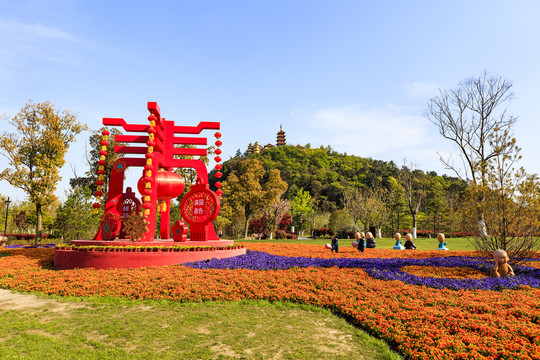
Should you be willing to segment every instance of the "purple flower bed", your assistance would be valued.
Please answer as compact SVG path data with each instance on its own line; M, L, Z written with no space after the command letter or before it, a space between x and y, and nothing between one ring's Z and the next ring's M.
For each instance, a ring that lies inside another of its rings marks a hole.
M257 270L283 270L295 267L318 267L361 268L365 270L367 274L374 278L384 280L397 280L409 284L441 289L446 288L454 290L469 289L495 290L510 289L515 289L523 286L540 287L540 269L523 266L513 266L516 276L502 278L468 279L424 278L401 271L401 267L414 265L421 266L452 267L467 267L479 270L488 274L492 265L481 258L467 257L443 257L420 259L397 258L391 259L369 259L347 258L330 259L299 257L289 257L273 255L263 252L247 250L246 254L235 257L222 259L214 259L183 264L190 267L201 269L235 269L239 268Z
M23 249L30 248L53 248L57 245L53 244L42 244L40 245L5 245L4 248L14 248L12 249L19 248Z

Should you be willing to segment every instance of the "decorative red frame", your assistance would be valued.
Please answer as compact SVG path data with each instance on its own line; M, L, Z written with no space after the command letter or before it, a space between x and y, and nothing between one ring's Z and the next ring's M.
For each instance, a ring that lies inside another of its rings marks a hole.
M180 134L184 135L199 134L204 130L220 130L220 122L201 122L196 126L177 126L173 121L169 121L162 118L160 109L156 102L148 102L148 109L150 113L148 125L142 124L128 124L123 118L103 118L103 124L109 126L120 126L127 132L147 133L149 135L115 135L115 141L130 144L141 144L142 146L127 145L114 147L114 152L121 154L144 154L146 157L123 157L118 159L113 166L109 179L108 193L105 209L106 219L110 224L111 218L121 218L120 208L119 204L122 200L124 185L124 175L127 168L132 167L143 167L143 178L147 187L143 197L142 205L148 224L148 232L144 233L142 241L154 241L157 211L161 212L160 239L170 239L170 209L171 199L165 200L166 208L160 207L158 211L156 177L159 169L170 171L175 168L194 168L197 173L197 184L192 186L192 191L186 195L186 198L193 196L194 192L203 190L214 202L210 208L203 210L208 215L204 221L194 222L190 219L185 219L187 223L191 225L191 236L195 235L200 240L219 240L216 234L212 223L219 211L219 200L218 195L209 189L207 168L203 161L196 159L175 159L175 155L207 156L207 148L175 148L176 144L197 145L207 145L207 137L179 137L174 135ZM118 233L120 226L112 228L101 223L99 229L93 240L111 240L111 231ZM181 213L190 212L181 206ZM221 146L222 142L217 139L216 146ZM221 137L220 133L216 131L215 138ZM221 158L217 156L215 161L220 162ZM103 234L104 228L108 231L107 235ZM221 169L221 165L217 164L216 169Z

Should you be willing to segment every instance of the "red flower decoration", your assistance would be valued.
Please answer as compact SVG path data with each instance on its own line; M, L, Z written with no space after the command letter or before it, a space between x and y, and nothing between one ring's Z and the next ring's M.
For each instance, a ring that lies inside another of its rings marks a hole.
M179 220L177 221L176 221L172 228L173 241L177 242L185 242L187 239L187 228L185 224L181 221Z
M102 238L105 240L114 240L117 234L119 227L119 219L113 214L108 212L103 215L100 227L102 234Z

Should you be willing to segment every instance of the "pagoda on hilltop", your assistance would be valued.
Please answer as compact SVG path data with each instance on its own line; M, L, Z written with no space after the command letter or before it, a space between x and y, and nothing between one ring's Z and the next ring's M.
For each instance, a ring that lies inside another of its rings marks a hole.
M277 134L277 142L276 146L278 147L286 145L286 138L285 133L282 129L282 127L280 124L280 130Z
M258 143L258 141L254 143L254 144L250 142L247 149L247 153L248 155L257 154L274 147L274 145L269 143L263 146ZM282 146L286 145L286 140L285 133L282 129L282 127L280 124L280 129L278 133L277 134L277 142L275 146L279 147Z
M262 149L261 144L260 146L258 142L255 142L255 144L250 143L248 147L248 155L260 153Z

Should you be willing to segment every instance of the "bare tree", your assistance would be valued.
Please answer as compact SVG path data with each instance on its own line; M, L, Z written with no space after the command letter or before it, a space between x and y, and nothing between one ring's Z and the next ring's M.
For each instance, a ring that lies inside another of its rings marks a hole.
M427 116L438 128L443 137L452 141L458 146L465 169L461 171L449 159L440 158L446 167L453 170L460 178L470 180L467 192L467 201L464 205L465 219L473 219L473 224L469 224L471 231L475 222L479 233L473 240L475 247L488 257L497 248L505 249L511 258L518 260L529 256L539 248L540 242L537 235L540 228L538 221L540 214L539 184L537 178L526 174L523 168L516 169L515 165L521 157L511 130L518 118L509 114L503 105L514 97L511 91L512 83L499 77L492 76L484 72L483 76L466 80L453 90L440 92L438 96L429 100Z
M506 109L498 109L506 102L511 100L513 96L511 92L512 83L499 77L492 76L485 72L481 77L467 79L459 84L457 88L451 90L439 91L439 95L429 100L427 116L430 121L437 126L441 135L458 146L464 165L464 169L458 168L451 160L451 155L446 159L439 153L439 157L446 168L454 171L462 180L472 180L473 183L485 185L487 168L489 160L500 155L511 143L511 137L508 143L495 146L489 142L489 138L508 130L517 121L517 117L508 114Z
M456 89L443 91L439 90L439 95L429 100L427 116L431 122L437 126L441 135L456 144L460 151L460 156L463 162L463 169L458 168L451 159L451 155L446 159L439 153L440 159L447 169L453 170L462 180L469 180L475 185L486 186L488 181L487 176L489 160L502 156L516 144L509 131L513 124L517 121L517 117L507 113L506 108L500 108L504 103L512 100L511 82L484 72L482 76L475 78L470 78L460 83ZM485 214L482 212L477 215L477 221L480 237L487 237L487 232L485 221ZM507 141L496 144L490 140L496 137L500 138L503 133L507 135ZM484 198L478 198L477 202L483 202Z
M540 229L540 184L536 175L528 175L522 167L516 169L517 161L522 157L518 154L520 150L515 144L511 147L506 147L505 153L489 161L487 175L487 186L481 186L472 184L467 191L468 204L463 207L473 215L480 212L485 215L486 235L473 238L473 245L484 255L490 257L494 250L501 249L506 251L515 263L533 256L540 247L540 239L537 235ZM507 141L504 133L499 137L493 138L491 142L495 144ZM479 198L483 198L483 202L475 202Z
M404 164L399 173L399 181L404 189L405 197L405 202L411 214L413 222L412 227L412 234L414 238L416 238L417 222L418 215L422 202L427 195L426 188L427 186L425 174L420 170L412 170L407 167Z

